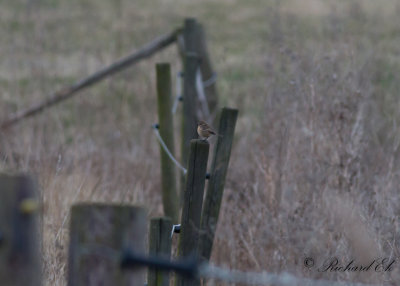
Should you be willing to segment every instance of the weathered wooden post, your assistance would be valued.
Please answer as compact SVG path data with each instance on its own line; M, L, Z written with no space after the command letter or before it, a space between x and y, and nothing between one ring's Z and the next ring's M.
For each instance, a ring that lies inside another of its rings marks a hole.
M204 89L208 104L211 117L217 112L218 102L218 95L216 87L216 82L217 76L213 68L211 60L208 51L205 33L203 26L198 22L198 32L197 34L199 38L199 44L197 47L197 52L200 58L200 68L203 80L205 83ZM205 120L209 120L208 118L204 118Z
M36 190L36 185L31 178L25 175L11 175L1 174L0 177L0 285L27 286L37 286L41 285L41 263L39 237L39 231L37 223L38 206Z
M145 253L146 219L146 211L140 207L118 205L81 203L73 206L71 210L70 235L69 264L68 286L81 286L102 285L106 286L119 285L123 286L144 285L144 272L140 269L133 271L121 271L120 266L121 253L126 248L138 253Z
M158 107L159 129L160 135L172 155L174 154L174 127L172 113L171 69L169 63L160 63L156 65L156 73L157 91ZM179 209L179 198L177 190L176 178L176 168L174 164L163 149L160 143L161 167L162 194L164 211L165 215L171 218L174 223L178 223Z
M198 247L200 235L200 224L206 173L209 149L209 142L197 139L195 140L191 140L190 149L190 155L188 163L188 171L184 196L184 201L182 210L181 229L179 244L179 256L184 257L198 254ZM178 276L176 286L199 285L199 281L194 281L183 277L179 277Z
M212 63L209 55L205 32L202 24L198 22L194 19L189 18L185 20L186 30L190 31L190 37L185 38L184 33L177 36L177 41L178 51L184 63L185 61L185 55L188 50L192 53L198 54L199 60L199 65L204 85L204 91L207 101L208 107L210 114L210 118L201 118L204 120L209 121L214 120L218 105L218 95L216 85L217 74L213 69Z
M213 156L213 159L210 172L210 176L202 215L201 226L202 232L200 242L200 256L208 261L210 258L221 204L226 176L228 168L234 133L238 112L236 109L223 108L221 114L218 132L221 136L218 136Z
M164 217L160 217L151 219L150 225L149 244L149 254L154 255L161 256L166 258L170 258L171 248L171 237L172 223L170 218ZM169 286L169 272L164 271L150 270L149 268L148 275L148 286Z
M197 23L195 19L186 19L183 33L185 49L184 54L184 70L183 93L183 105L182 128L181 158L181 161L186 164L188 157L188 153L191 139L197 138L196 128L197 124L196 111L196 99L197 95L196 84L196 74L199 64L199 58L195 51L195 48L198 42L198 38L196 37ZM185 187L185 175L181 174L181 198Z

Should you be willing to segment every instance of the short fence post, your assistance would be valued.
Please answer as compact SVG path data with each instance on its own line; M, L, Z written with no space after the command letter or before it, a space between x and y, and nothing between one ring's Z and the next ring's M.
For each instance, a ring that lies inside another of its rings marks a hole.
M135 252L141 253L145 253L146 221L146 211L140 207L102 204L82 204L73 205L71 211L70 234L69 265L68 286L87 286L102 285L106 286L119 285L123 286L132 285L144 285L144 273L141 269L133 271L121 271L120 264L121 254L124 249L129 249Z
M37 223L38 204L36 196L36 185L28 176L22 175L12 175L0 174L0 281L1 285L30 286L37 286L41 285L41 260L39 246L39 231Z
M200 241L199 251L202 258L209 260L210 258L221 204L226 176L229 162L234 133L238 112L236 109L223 108L220 120L218 132L221 136L218 137L213 156L213 159L210 172L210 177L203 209L201 225L202 233Z
M171 69L169 63L160 63L156 65L157 91L159 127L160 136L163 138L165 144L173 156L174 153L174 126L172 114L171 75ZM161 172L162 192L164 214L172 219L174 223L178 223L179 207L179 197L177 193L176 174L176 168L174 164L170 159L160 144L161 166Z
M154 255L161 256L166 258L170 258L171 248L171 237L172 223L170 218L164 217L160 217L151 219L150 225L149 244L149 254ZM148 269L148 286L169 286L169 272L163 271L152 270Z
M181 158L181 162L186 163L188 159L188 152L191 139L197 138L196 128L197 124L196 111L196 99L197 95L196 84L196 74L199 63L199 58L195 51L195 47L197 42L196 33L197 23L195 19L186 19L183 33L185 46L184 55L184 71L183 94L183 105L182 128ZM185 185L185 175L181 174L181 198L182 198Z
M179 256L184 257L193 255L197 255L200 233L200 223L206 172L209 149L209 142L197 139L195 140L191 140L190 149L190 155L188 163L188 170L185 193L184 194L184 202L182 212L180 240L179 243ZM194 281L183 277L179 277L178 276L176 286L199 285L199 281Z

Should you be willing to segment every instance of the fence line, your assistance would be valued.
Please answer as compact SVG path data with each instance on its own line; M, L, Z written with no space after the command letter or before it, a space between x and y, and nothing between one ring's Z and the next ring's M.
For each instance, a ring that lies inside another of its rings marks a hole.
M10 116L10 117L0 124L0 129L8 128L23 119L37 114L43 110L60 102L71 97L79 91L96 83L111 75L116 73L141 60L149 57L158 51L168 46L176 41L177 35L181 34L181 29L178 29L170 33L162 36L145 45L140 49L122 58L100 70L68 87L62 89L56 92L43 101L29 108L20 111Z
M150 256L143 255L129 251L125 251L122 255L121 264L122 269L134 269L140 266L155 269L167 271L173 271L180 275L182 275L188 279L196 279L205 278L230 283L237 283L251 285L267 285L290 286L300 285L303 286L376 286L378 285L343 281L334 281L322 279L313 279L296 276L286 272L278 274L266 272L248 272L235 269L229 269L221 267L205 262L199 262L194 256L186 257L172 261L164 257L149 255Z
M202 264L199 269L199 276L204 278L213 279L230 283L241 283L249 285L266 285L293 286L297 285L306 286L376 286L373 284L367 284L347 282L339 282L327 280L318 280L295 276L286 272L279 274L264 272L246 272L238 270L232 270L219 267L208 264Z

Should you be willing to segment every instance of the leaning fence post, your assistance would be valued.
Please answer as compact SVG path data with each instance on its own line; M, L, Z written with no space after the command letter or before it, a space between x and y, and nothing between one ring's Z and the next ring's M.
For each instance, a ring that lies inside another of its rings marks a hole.
M11 175L1 174L0 177L0 285L31 286L37 286L41 285L41 262L39 246L39 231L37 223L38 201L37 203L36 185L27 175Z
M157 92L158 106L159 129L160 135L172 155L174 154L174 127L172 113L171 76L171 69L169 63L160 63L156 65ZM179 198L177 192L176 175L175 166L163 149L160 143L161 167L162 195L164 211L165 215L171 218L174 223L178 223L179 207Z
M195 52L195 47L198 39L196 37L196 30L197 23L195 19L186 19L183 33L184 37L185 52L184 57L183 105L182 128L181 158L181 161L186 164L188 157L188 152L191 139L197 138L196 129L197 122L196 113L196 98L197 94L196 87L196 72L199 64L199 60L198 56ZM185 175L181 174L181 198L185 187Z
M195 140L191 140L190 147L190 155L188 163L188 171L184 196L184 201L182 210L181 229L179 244L179 256L184 257L193 256L197 255L200 233L200 223L206 172L209 149L209 145L207 141L197 139ZM199 285L199 281L191 280L178 276L176 286Z
M151 219L150 225L149 244L149 254L154 255L161 256L165 258L170 258L171 248L171 237L172 223L170 218L164 217L160 217ZM169 272L153 270L148 270L148 286L169 286Z
M145 253L146 219L146 211L140 207L118 205L81 203L73 206L71 210L70 235L69 264L68 286L87 286L102 285L106 286L119 285L123 286L128 285L144 285L144 274L143 270L125 271L121 271L120 266L120 261L123 250L128 249L138 253Z
M219 134L214 151L207 191L202 216L201 227L202 231L199 248L201 257L207 260L210 259L216 227L218 220L220 207L222 199L226 175L227 173L231 150L236 122L238 113L237 109L222 108L218 132Z

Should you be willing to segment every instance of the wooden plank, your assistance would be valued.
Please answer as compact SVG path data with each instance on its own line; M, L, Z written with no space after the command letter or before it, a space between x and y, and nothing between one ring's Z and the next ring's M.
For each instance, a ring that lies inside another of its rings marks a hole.
M170 64L166 63L160 63L156 65L156 78L158 107L159 129L160 135L172 155L174 155L174 151L175 147L174 142L174 125L172 113L172 105L171 74ZM178 223L179 217L179 199L177 189L176 167L163 149L160 143L161 169L161 176L162 190L163 206L165 215L171 218L174 223Z
M150 223L149 246L149 255L156 255L165 258L170 258L171 250L171 238L172 222L170 218L166 217L152 218ZM169 279L170 277L169 272L153 270L148 270L148 286L169 286Z
M143 208L123 205L97 204L82 203L73 206L71 210L70 236L68 286L88 286L101 285L106 286L119 285L123 286L132 285L144 285L145 275L143 269L131 271L121 271L120 266L120 261L122 250L129 249L138 253L145 253L146 219L146 212Z
M83 89L93 85L98 82L142 60L151 56L155 53L175 42L177 37L177 36L182 30L178 29L170 33L162 36L145 45L140 49L120 59L98 71L87 77L78 81L72 85L62 89L52 94L46 99L29 108L17 112L0 124L0 129L5 129L15 124L25 118L30 117L39 113L43 110L59 103L71 97Z
M202 258L209 260L211 256L212 248L222 200L226 176L227 174L235 128L238 113L237 109L223 108L221 113L218 133L222 136L218 136L213 156L213 159L210 172L210 177L203 209L201 225L202 233L200 241L200 254Z
M196 127L197 127L196 108L197 93L196 86L196 74L199 64L199 56L194 52L198 40L196 36L197 24L195 19L190 18L185 20L185 24L183 33L185 44L184 67L183 96L183 105L182 128L181 156L181 160L186 168L187 163L190 143L190 140L197 138ZM181 174L181 197L182 199L185 186L185 175Z
M196 256L198 251L198 247L200 235L200 224L203 199L206 173L209 149L209 143L206 141L197 139L195 140L191 140L190 151L190 155L188 165L188 170L185 193L184 194L184 202L182 210L181 229L179 244L179 254L181 257ZM199 281L195 281L182 277L178 277L177 282L177 286L195 285L199 285Z
M0 280L1 285L30 286L37 286L41 285L41 263L38 222L38 207L36 185L32 179L25 175L12 175L0 174L0 233L1 237L0 252Z

